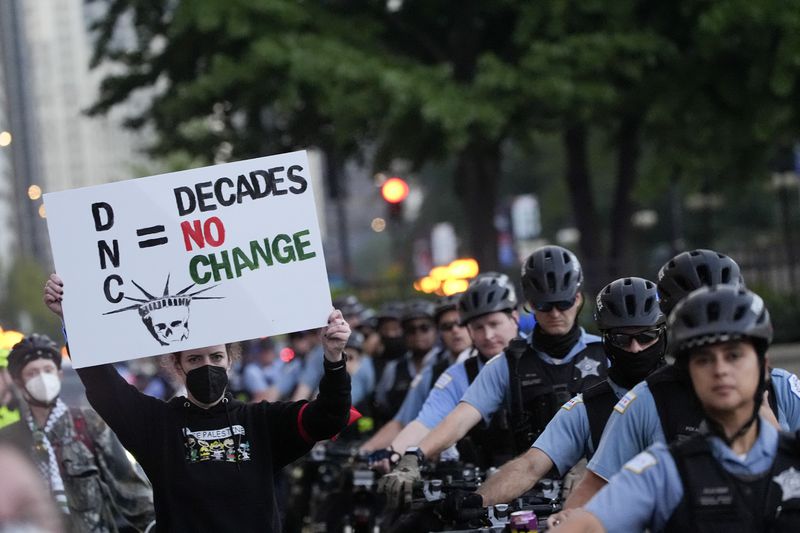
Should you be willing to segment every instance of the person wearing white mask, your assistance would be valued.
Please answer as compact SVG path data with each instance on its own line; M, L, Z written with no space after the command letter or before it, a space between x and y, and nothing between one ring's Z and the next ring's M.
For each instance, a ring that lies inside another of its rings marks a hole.
M45 335L33 334L23 339L13 347L8 356L8 371L21 394L21 421L0 431L0 440L4 440L5 433L27 431L32 445L28 450L51 492L71 531L92 532L115 532L121 527L129 526L143 532L154 519L152 490L148 480L128 459L124 449L115 435L95 412L89 409L67 407L59 397L63 372L61 368L62 357L55 343Z

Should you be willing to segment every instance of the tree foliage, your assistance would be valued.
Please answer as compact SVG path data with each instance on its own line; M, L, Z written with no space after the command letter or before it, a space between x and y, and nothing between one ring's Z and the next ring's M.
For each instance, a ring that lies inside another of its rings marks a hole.
M378 169L394 158L404 158L419 166L429 160L453 160L454 186L467 216L472 251L485 266L494 266L496 255L493 220L503 160L510 146L529 146L538 133L561 135L565 171L573 217L582 235L581 250L591 265L612 258L602 275L625 271L633 193L638 185L642 152L650 146L654 167L670 178L714 184L729 178L745 179L762 170L774 146L791 142L797 135L800 58L800 4L771 0L752 2L744 0L649 2L638 0L463 1L456 4L439 0L378 1L202 0L105 0L106 16L96 24L97 46L93 62L109 61L122 67L103 81L101 97L91 111L100 114L144 88L154 91L151 103L129 121L131 127L152 126L159 135L153 151L162 155L181 150L209 161L250 157L316 144L339 159L369 155ZM610 201L599 203L593 192L593 164L589 155L590 136L599 134L616 163L615 182ZM598 212L598 205L610 204L607 220Z

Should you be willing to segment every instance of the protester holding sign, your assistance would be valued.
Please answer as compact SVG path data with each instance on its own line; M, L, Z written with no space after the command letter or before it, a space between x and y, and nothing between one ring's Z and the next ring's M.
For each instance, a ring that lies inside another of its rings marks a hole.
M247 532L281 531L273 481L276 471L308 452L315 442L335 435L347 425L350 406L350 381L342 354L351 329L337 309L330 315L322 334L325 373L314 401L245 404L234 399L227 391L227 371L231 367L233 352L228 344L176 352L172 354L177 377L186 387L188 395L165 402L143 395L123 380L110 364L78 369L89 401L141 464L153 484L156 513L156 531L230 531ZM56 314L63 317L64 284L54 273L45 285L44 303Z

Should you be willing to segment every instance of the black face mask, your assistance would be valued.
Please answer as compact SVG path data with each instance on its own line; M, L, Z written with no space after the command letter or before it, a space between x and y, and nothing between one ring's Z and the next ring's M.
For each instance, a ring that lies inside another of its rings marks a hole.
M396 359L404 355L407 349L403 337L382 337L382 343L384 347L382 358L388 360Z
M611 379L620 386L629 389L644 379L651 373L665 364L666 335L662 334L656 343L642 351L635 353L629 352L604 340L604 348L612 363L608 372Z
M186 385L187 389L197 401L206 404L212 404L222 397L228 384L227 370L223 367L212 365L204 365L204 366L196 368L186 373Z
M547 334L539 324L534 327L532 339L532 345L534 349L556 359L562 359L568 354L580 339L581 335L581 331L576 321L568 333L561 335L553 335Z

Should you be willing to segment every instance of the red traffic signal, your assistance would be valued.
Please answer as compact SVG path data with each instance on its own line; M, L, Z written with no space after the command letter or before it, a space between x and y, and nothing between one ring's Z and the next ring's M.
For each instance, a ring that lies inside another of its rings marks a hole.
M381 195L385 201L391 204L398 204L404 201L407 197L409 193L409 187L406 181L398 177L392 177L385 182L381 187Z

